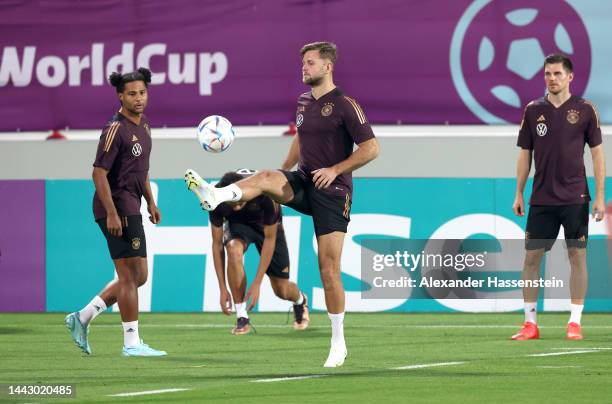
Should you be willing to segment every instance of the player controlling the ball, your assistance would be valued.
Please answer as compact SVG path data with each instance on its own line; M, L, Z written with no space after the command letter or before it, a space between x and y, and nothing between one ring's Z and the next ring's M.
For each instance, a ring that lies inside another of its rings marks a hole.
M362 109L355 99L348 96L335 86L333 76L336 60L336 45L329 42L315 42L301 48L303 83L311 87L311 91L303 94L299 97L296 115L298 130L281 170L263 171L223 188L216 188L207 183L191 170L186 173L187 183L196 182L197 186L191 188L200 198L203 208L213 211L219 204L228 201L247 202L264 194L279 202L313 218L318 250L318 264L325 295L325 301L332 328L331 347L324 367L341 367L347 355L344 333L345 294L341 278L340 263L345 234L349 223L352 200L352 172L376 158L379 152L378 142ZM298 171L288 171L297 163ZM356 143L357 149L352 151Z

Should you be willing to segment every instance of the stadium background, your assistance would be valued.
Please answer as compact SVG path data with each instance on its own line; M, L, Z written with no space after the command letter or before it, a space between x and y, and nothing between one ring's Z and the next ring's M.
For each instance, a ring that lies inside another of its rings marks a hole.
M306 42L324 39L336 41L340 54L335 83L359 100L381 140L381 158L357 172L355 199L342 265L349 311L448 311L453 309L435 300L391 302L359 299L359 239L368 236L427 238L442 232L448 238L460 238L483 232L502 238L521 238L525 222L511 213L516 152L515 139L523 104L544 94L541 65L544 54L562 50L574 58L576 77L571 90L597 103L606 135L612 122L612 98L608 71L612 57L608 19L612 5L602 1L560 1L548 2L518 1L351 2L350 10L343 1L181 2L181 8L166 2L128 3L109 1L75 5L71 2L13 2L0 5L5 20L0 27L0 211L0 311L69 311L81 306L112 276L112 263L91 214L91 165L100 128L115 111L117 100L104 79L110 71L150 65L159 81L151 86L148 111L155 139L150 171L164 219L161 225L147 227L151 277L141 291L142 311L217 311L218 299L209 251L208 220L182 182L181 175L188 166L213 179L230 169L278 167L292 139L281 134L294 116L296 96L307 89L299 81L299 47ZM309 295L315 309L323 308L310 219L284 209L294 278ZM198 149L192 129L205 115L222 114L237 125L237 142L228 152L215 156ZM264 289L258 310L277 311L287 308ZM470 311L507 310L507 305L474 301ZM587 301L586 310L611 311L609 300ZM609 276L608 267L590 268L591 284ZM564 310L569 301L540 301L543 310ZM590 224L590 237L606 237L604 224ZM69 140L44 141L51 129L59 129ZM245 260L252 274L257 257L251 250ZM587 173L592 173L587 152Z

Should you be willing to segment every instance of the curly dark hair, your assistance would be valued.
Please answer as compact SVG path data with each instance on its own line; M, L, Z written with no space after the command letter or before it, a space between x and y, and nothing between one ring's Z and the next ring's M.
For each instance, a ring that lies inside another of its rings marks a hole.
M143 81L146 87L148 87L148 85L151 81L151 77L152 73L149 69L142 67L133 72L122 74L114 72L109 76L109 81L112 86L116 88L117 93L122 93L124 90L126 82L127 83L135 81Z

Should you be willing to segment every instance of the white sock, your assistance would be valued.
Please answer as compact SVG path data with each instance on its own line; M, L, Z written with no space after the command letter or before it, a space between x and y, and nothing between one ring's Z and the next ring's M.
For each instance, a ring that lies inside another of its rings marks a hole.
M331 321L332 332L331 345L333 346L338 344L345 345L343 324L344 318L344 312L336 314L328 313L328 316Z
M107 309L105 302L99 296L95 296L79 313L79 317L82 323L85 327L96 317L101 313Z
M138 327L138 321L132 321L130 322L122 322L123 327L124 331L124 346L128 348L132 348L140 345L140 341Z
M579 324L581 324L581 317L584 306L585 305L570 304L571 309L571 313L570 318L568 322L573 322Z
M526 302L524 304L525 322L530 322L536 324L537 324L536 319L536 312L537 302L532 303Z
M294 300L294 305L299 305L303 304L304 300L304 296L302 292L300 290L299 293L299 297L295 302Z
M243 317L245 318L249 318L248 315L246 308L246 302L241 302L243 303L236 303L235 306L236 310L236 314L237 318Z
M227 186L220 188L215 188L215 195L219 200L224 202L227 201L238 202L242 197L242 190L235 184L231 184Z

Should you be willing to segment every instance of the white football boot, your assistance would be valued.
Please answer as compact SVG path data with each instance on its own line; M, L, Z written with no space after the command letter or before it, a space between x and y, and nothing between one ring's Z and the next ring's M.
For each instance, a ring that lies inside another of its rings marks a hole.
M214 187L201 178L199 174L192 169L187 169L185 173L185 181L188 188L190 190L197 196L200 201L200 205L204 210L211 211L215 209L220 203L220 202L216 200L214 192Z
M329 368L338 367L342 366L348 354L347 349L345 344L333 344L330 349L329 355L324 365L325 368Z

